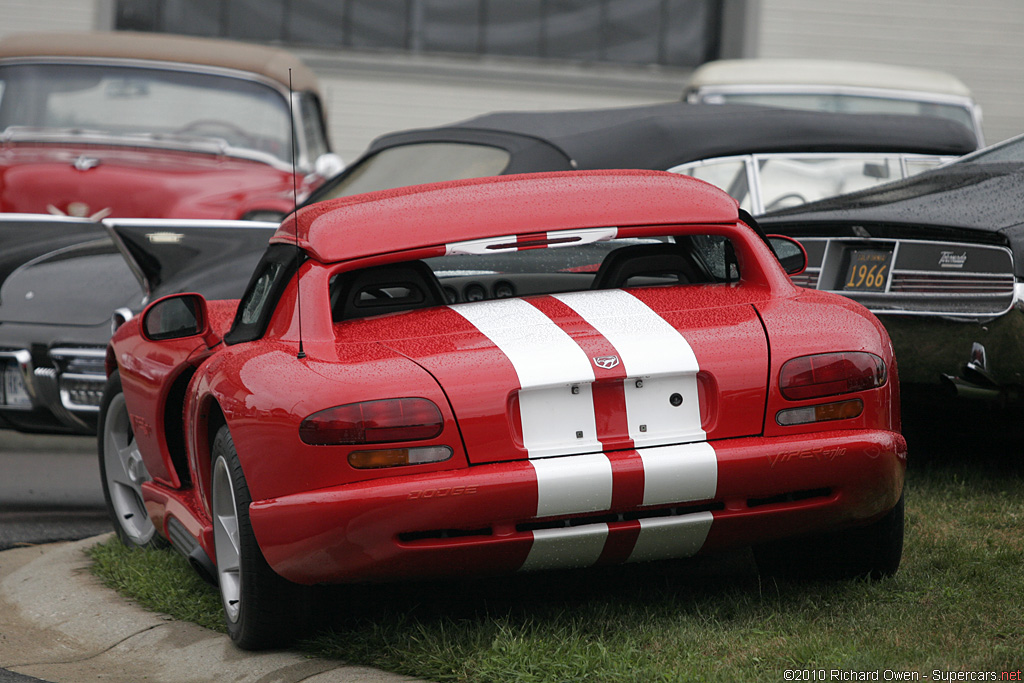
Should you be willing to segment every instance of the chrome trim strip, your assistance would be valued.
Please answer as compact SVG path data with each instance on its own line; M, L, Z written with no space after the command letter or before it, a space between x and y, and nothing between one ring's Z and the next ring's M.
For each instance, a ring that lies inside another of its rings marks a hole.
M58 216L47 214L9 213L0 214L0 222L4 222L8 221L15 222L63 222L79 224L93 224L97 222L88 218L84 218L68 216Z
M81 429L90 427L85 422L73 414L64 404L58 384L57 371L53 368L37 368L34 375L38 381L41 398L45 407L51 411L58 420L71 427Z
M106 375L77 373L65 373L60 375L61 380L65 379L86 382L93 382L102 384L106 384Z
M999 273L985 272L967 272L952 270L941 271L937 270L922 270L900 269L893 269L891 272L907 276L935 276L954 279L959 278L963 279L970 278L984 278L1013 280L1014 276L1012 272Z
M901 242L897 241L894 245L890 262L891 264L884 288L884 292L890 292L896 270L893 266L897 263Z
M50 356L59 358L72 357L97 358L106 358L106 349L84 347L80 348L70 347L58 347L50 350Z

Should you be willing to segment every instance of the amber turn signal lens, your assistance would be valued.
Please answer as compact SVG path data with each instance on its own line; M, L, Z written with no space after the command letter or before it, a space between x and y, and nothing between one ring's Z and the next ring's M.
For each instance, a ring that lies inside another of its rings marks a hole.
M845 401L819 405L796 408L779 411L776 416L776 420L779 425L786 426L854 418L860 416L863 411L863 403L861 399L853 399Z
M446 446L431 446L429 447L386 449L363 451L355 451L349 454L348 460L351 466L357 469L369 469L428 463L441 462L450 459L453 453L452 449Z

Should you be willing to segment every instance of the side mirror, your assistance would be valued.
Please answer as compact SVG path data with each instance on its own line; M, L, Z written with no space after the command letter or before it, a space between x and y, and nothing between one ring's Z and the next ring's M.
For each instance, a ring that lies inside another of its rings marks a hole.
M767 239L783 268L789 276L801 274L805 269L807 264L807 255L803 245L793 238L782 235L768 235Z
M151 341L160 341L178 339L201 335L207 333L207 310L205 298L198 294L190 293L188 294L176 294L161 298L149 305L143 313L142 328L144 336Z

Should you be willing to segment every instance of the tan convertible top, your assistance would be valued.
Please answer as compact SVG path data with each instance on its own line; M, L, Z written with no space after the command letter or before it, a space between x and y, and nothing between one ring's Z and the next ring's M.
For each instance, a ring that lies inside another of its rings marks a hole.
M928 92L968 98L972 95L964 83L951 74L935 70L884 64L833 60L799 59L733 59L707 62L694 71L687 85L688 92L718 86L749 86L753 92L762 87L785 86L856 87Z
M289 68L292 72L292 83L295 91L318 91L314 73L294 55L281 49L235 41L152 33L122 32L66 32L62 33L27 33L11 35L0 40L0 59L20 57L88 57L161 61L213 66L256 73L288 86Z

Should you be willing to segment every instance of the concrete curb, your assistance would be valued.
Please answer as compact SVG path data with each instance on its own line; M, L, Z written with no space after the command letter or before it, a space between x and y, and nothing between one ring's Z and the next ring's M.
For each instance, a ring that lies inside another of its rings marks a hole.
M309 657L292 651L246 652L234 647L227 636L138 607L102 585L89 571L85 549L108 538L110 534L73 542L0 551L0 668L58 683L93 681L135 683L141 680L175 683L195 683L241 681L273 681L277 683L393 683L416 680L369 668Z

